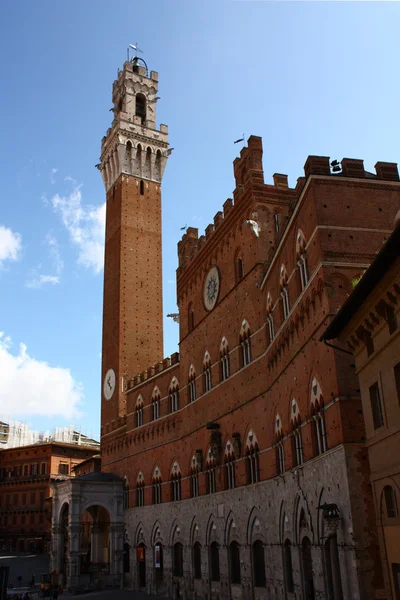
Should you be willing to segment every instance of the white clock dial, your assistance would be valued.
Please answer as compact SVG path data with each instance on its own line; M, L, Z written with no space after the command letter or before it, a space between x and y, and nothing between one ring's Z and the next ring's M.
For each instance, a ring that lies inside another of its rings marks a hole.
M115 390L116 380L116 376L114 371L111 367L107 372L105 376L103 386L103 390L104 396L106 400L110 400L112 397Z
M220 287L220 273L218 268L215 264L209 271L205 279L203 291L203 297L204 305L207 311L209 311L213 309L217 301Z

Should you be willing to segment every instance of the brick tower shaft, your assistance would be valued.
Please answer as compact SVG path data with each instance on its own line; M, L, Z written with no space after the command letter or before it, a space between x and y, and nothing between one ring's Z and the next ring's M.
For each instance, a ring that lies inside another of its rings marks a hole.
M101 162L98 166L102 174L107 198L104 280L102 361L102 428L126 414L126 402L125 395L127 379L163 358L162 296L161 181L169 152L167 127L163 124L157 131L155 118L158 83L158 74L152 71L148 77L147 68L136 58L125 63L113 85L114 120L102 142Z

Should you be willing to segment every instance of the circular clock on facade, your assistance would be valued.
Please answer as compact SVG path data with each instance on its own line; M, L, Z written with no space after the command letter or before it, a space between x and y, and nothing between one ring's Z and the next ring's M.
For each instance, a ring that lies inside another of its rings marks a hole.
M105 376L103 386L103 390L104 396L106 400L110 400L113 395L115 389L116 381L116 376L114 371L111 367L107 372Z
M209 311L213 309L217 301L220 287L220 273L218 268L215 264L209 271L206 276L204 284L203 293L203 297L204 305L207 311Z

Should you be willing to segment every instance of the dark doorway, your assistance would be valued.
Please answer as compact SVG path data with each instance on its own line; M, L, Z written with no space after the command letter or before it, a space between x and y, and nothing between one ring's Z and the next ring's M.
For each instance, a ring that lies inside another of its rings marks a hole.
M330 536L325 543L325 562L327 579L329 598L329 600L342 600L343 598L341 579L338 549L336 536Z
M124 546L124 554L123 563L124 573L129 573L130 571L130 547L128 543L125 543Z
M140 588L146 587L146 572L145 551L145 547L143 543L137 547L137 559L138 579L138 583Z
M156 544L154 547L154 562L155 574L156 588L163 582L163 546L160 544Z
M301 547L302 563L303 576L304 596L304 600L314 600L315 596L314 589L312 566L311 543L308 537L305 537L302 541Z

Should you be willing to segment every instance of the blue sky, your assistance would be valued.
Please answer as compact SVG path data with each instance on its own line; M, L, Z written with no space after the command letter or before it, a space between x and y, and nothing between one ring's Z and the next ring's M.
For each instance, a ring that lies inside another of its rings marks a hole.
M101 139L111 123L111 85L125 59L128 44L138 42L149 68L160 73L157 123L168 123L173 151L163 179L163 230L164 314L176 311L175 293L176 245L185 224L204 229L234 189L232 162L241 147L232 143L244 133L263 136L265 181L270 183L274 172L287 173L293 186L309 154L362 158L370 171L378 160L398 161L400 132L398 59L400 48L398 30L400 3L266 2L219 0L152 0L140 1L71 0L67 2L19 0L2 4L0 24L1 128L0 289L0 416L24 420L40 430L73 423L86 433L99 434L104 208L104 187L95 166L99 159ZM165 356L177 350L178 325L165 319Z

